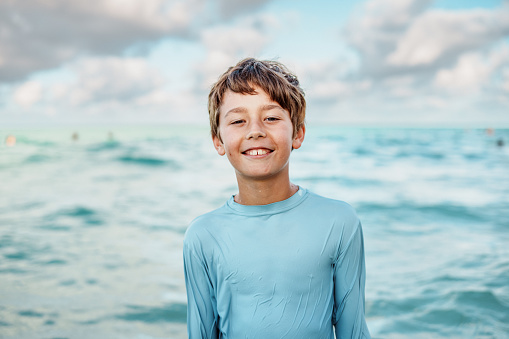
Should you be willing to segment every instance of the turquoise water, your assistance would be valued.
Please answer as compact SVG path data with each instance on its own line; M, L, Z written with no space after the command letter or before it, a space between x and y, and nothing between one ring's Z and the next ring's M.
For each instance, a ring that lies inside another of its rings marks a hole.
M101 127L0 129L0 139L12 133L18 139L13 147L0 146L0 338L185 338L186 301L181 255L183 235L188 224L194 217L221 205L237 189L233 172L226 159L215 154L206 128L133 126L107 129ZM374 338L509 338L509 130L496 130L493 136L482 130L444 129L353 129L309 127L303 147L292 154L291 175L294 182L323 195L347 201L356 208L363 223L367 265L366 306L368 325ZM504 141L504 146L497 146L498 139ZM70 139L76 131L78 140Z

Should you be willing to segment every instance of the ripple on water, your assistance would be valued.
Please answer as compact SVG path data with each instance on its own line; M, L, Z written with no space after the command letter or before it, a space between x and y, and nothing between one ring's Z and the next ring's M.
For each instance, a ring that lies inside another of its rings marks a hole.
M116 149L120 148L124 145L123 144L117 141L106 141L108 142L97 143L99 144L94 144L88 147L87 148L88 151L92 153L99 153L103 151L107 151Z
M473 333L487 335L491 337L496 337L495 329L508 332L509 328L509 306L500 299L490 290L475 291L471 290L461 291L456 290L443 295L435 294L426 298L405 298L400 300L386 299L379 299L374 302L367 304L367 315L374 318L385 319L378 327L378 334L390 337L395 333L405 333L414 337L419 337L420 333L436 333L434 337L469 336ZM457 281L455 277L443 275L442 280L451 281Z
M149 156L145 156L139 155L141 156L131 155L125 155L117 158L117 160L123 163L128 164L155 167L162 166L168 166L174 169L179 169L180 167L175 161L168 159L164 159L156 157Z
M60 209L58 211L47 214L43 219L44 223L38 228L57 231L66 231L72 229L68 222L62 222L62 219L68 218L79 221L80 224L86 226L100 226L104 224L103 212L102 214L98 210L91 208L77 205L76 206Z
M400 300L386 299L381 299L381 298L367 305L366 309L369 316L378 317L384 317L405 314L414 311L416 307L427 301L422 299L414 299L412 300L408 298Z
M23 310L18 312L18 315L25 317L33 317L40 318L44 317L44 314L39 312L37 312L33 310Z
M47 244L43 245L39 243L31 241L27 239L14 240L7 236L7 240L0 248L2 255L6 260L0 263L1 267L6 264L11 267L3 267L1 271L12 272L10 273L16 272L20 268L22 273L24 271L18 264L22 262L29 262L51 251L51 247Z
M428 311L427 311L417 317L416 316L416 320L427 324L439 325L443 325L447 327L453 326L458 326L464 324L470 323L474 320L459 310L455 309L433 309Z
M27 157L26 158L24 162L27 164L35 164L44 162L48 162L54 159L51 156L42 154L34 154Z
M433 205L428 205L409 202L408 201L395 204L371 203L373 202L359 203L356 207L358 212L367 214L378 213L387 215L389 213L398 219L409 219L413 220L417 219L416 216L425 216L427 220L452 220L473 223L486 221L485 215L481 214L479 209L474 209L467 206L462 206L445 203L441 203Z
M127 305L127 310L125 313L116 315L115 318L130 322L135 321L149 323L168 322L185 323L187 318L187 304L173 303L159 307L150 306L132 305Z
M459 291L451 292L448 297L453 300L457 307L464 308L471 307L477 310L482 309L485 311L495 311L501 314L505 314L509 320L509 305L504 304L493 292L488 290L482 291Z

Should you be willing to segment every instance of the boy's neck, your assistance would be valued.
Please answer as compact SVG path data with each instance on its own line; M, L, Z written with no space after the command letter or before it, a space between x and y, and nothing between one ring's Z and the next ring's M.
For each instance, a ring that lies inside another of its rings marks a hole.
M243 205L265 205L285 200L289 198L299 190L298 186L291 183L289 179L285 181L281 182L281 180L265 180L244 182L238 178L239 193L234 197L234 201Z

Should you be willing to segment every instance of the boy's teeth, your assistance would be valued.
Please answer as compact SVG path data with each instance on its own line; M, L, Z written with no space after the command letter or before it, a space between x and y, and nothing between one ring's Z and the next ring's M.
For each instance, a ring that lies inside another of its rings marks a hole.
M268 153L268 150L262 149L255 149L251 150L248 150L246 153L249 155L255 156L256 155L263 155Z

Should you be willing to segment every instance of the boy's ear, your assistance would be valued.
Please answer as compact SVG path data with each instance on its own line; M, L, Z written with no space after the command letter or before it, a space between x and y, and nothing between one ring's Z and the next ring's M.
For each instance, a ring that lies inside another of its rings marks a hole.
M221 156L225 155L226 152L225 151L224 146L222 142L217 135L213 135L212 138L214 146L218 154Z
M300 148L304 140L305 134L305 125L303 124L299 129L296 134L293 140L292 145L293 149L297 149Z

